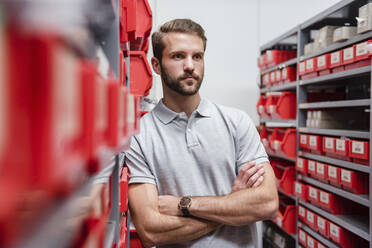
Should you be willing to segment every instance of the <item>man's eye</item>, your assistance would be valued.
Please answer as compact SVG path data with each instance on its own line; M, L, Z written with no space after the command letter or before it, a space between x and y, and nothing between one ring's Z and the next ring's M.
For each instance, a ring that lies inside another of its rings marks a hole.
M182 55L180 54L175 54L174 53L173 58L177 59L181 59L182 57Z
M198 54L199 55L195 55L194 58L194 59L198 60L202 59L202 55Z

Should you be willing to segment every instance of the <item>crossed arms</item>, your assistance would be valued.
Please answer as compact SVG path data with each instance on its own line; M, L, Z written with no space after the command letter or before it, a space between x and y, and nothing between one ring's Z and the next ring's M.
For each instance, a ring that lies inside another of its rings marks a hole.
M234 182L233 188L231 193L225 196L209 197L192 197L192 204L189 210L191 215L196 218L189 218L181 217L182 214L178 208L179 197L169 196L159 196L155 185L149 184L131 184L129 187L129 201L131 214L138 233L145 247L149 247L157 245L186 242L200 237L214 230L223 225L239 226L244 225L261 220L272 218L276 216L278 207L278 199L274 174L270 164L266 163L252 166L252 163L247 163L241 171Z

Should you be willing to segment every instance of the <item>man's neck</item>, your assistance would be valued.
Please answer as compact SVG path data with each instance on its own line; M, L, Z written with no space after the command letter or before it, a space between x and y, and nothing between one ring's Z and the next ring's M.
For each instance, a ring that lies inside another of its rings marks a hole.
M199 92L194 95L190 96L183 96L176 93L172 94L174 92L170 93L166 93L164 92L163 100L163 104L173 111L178 113L185 112L188 117L190 117L193 111L196 110L200 103L201 99L199 93Z

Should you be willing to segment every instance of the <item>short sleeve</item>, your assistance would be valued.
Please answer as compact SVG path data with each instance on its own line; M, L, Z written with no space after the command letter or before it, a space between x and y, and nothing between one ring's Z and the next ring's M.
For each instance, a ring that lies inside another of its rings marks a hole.
M236 164L238 172L242 166L248 162L253 161L257 162L255 164L260 164L265 162L269 162L268 157L266 153L263 145L261 142L259 135L255 126L251 118L245 113L243 111L240 120L237 126L236 134L237 156Z
M128 167L130 172L129 178L129 184L136 183L148 183L156 185L155 177L154 176L149 167L148 163L147 163L139 142L136 136L132 136L129 150L125 152L125 162Z

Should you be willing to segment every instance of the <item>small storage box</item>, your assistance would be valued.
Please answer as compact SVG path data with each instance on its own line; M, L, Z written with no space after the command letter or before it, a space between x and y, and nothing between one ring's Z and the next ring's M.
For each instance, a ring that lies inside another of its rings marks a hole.
M308 135L306 134L299 134L299 144L300 148L307 149L308 149Z
M330 183L331 184L335 186L340 187L341 185L341 169L338 167L330 165L327 166L328 175L328 179Z
M341 50L334 52L330 54L330 68L333 68L338 67L343 65L343 51Z
M369 160L369 142L367 141L363 141L351 140L349 144L350 157L359 159L364 160Z
M308 175L309 173L312 177L316 177L316 161L310 160L308 160L308 167L307 169Z
M353 46L343 49L343 65L350 64L354 62L355 60L355 55L354 46Z
M296 163L296 170L304 174L307 174L307 159L302 158L298 157L297 156Z
M325 55L318 56L317 59L317 71L321 71L324 70L329 69L330 65L330 54L323 54Z
M333 214L343 214L347 212L346 208L344 207L345 201L340 197L336 195L325 191L319 190L318 189L319 195L319 202L321 207L327 211Z
M299 228L298 229L298 239L300 244L302 244L305 248L307 245L307 236L306 232Z
M306 202L308 197L307 198L308 192L308 190L307 185L300 183L302 182L295 181L294 184L295 191L295 195L300 198Z
M317 62L316 58L312 58L305 61L305 68L306 66L305 72L306 74L311 73L316 71L317 66Z
M305 222L306 216L306 210L303 206L299 205L298 206L298 216L301 221Z
M342 187L348 191L352 192L355 194L368 194L369 190L368 178L368 174L363 173L342 168L341 171L341 181Z
M309 201L315 205L319 205L319 193L318 189L309 185L308 186L308 197L307 197Z
M323 163L317 162L316 165L316 177L321 180L323 181L327 181L328 179L327 167L328 165Z
M270 95L266 103L266 109L267 113L271 116L272 119L276 119L281 120L296 119L296 94L293 92L281 92L283 93L279 96L275 95Z
M309 135L308 138L308 148L314 152L318 153L316 154L321 154L322 152L322 140L321 136L311 135Z
M318 215L317 218L317 228L318 232L322 234L324 236L328 238L329 236L329 224L328 220Z
M306 219L305 223L311 228L314 230L318 230L316 228L317 219L316 221L316 213L315 215L312 211L306 210Z
M335 138L331 137L323 137L323 152L328 153L335 153Z

